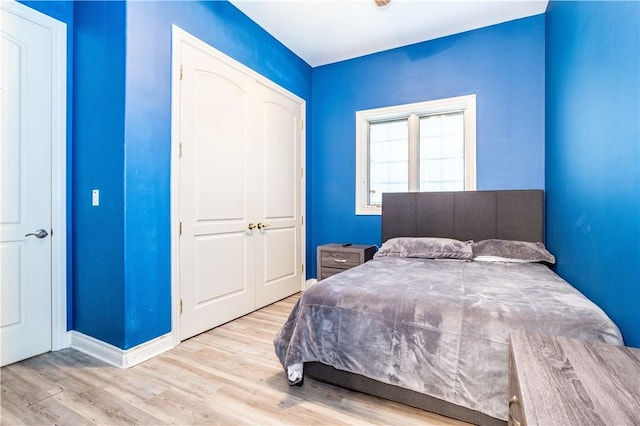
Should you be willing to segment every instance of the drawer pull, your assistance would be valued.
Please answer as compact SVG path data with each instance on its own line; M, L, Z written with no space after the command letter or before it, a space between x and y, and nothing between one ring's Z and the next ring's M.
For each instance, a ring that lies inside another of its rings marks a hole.
M519 403L518 399L516 395L513 395L509 400L509 418L510 422L509 423L514 425L515 426L521 426L521 424L515 417L512 412L512 405L518 404Z
M333 262L340 263L345 263L348 261L345 259L334 259L336 258L332 259L335 261Z

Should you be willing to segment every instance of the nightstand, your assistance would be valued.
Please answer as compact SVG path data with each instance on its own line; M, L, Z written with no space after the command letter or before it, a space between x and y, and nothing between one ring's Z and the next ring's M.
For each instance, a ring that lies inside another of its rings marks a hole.
M640 349L561 337L512 330L510 337L509 426L540 425L579 425L598 424L611 425L640 424Z
M318 281L329 277L343 271L359 265L373 258L377 248L373 245L359 245L355 244L345 247L342 244L332 243L323 245L317 247L317 277Z

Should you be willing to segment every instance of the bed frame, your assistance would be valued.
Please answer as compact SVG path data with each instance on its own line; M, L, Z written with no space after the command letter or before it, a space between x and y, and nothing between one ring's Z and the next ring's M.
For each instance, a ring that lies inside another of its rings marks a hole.
M544 242L544 192L540 190L509 190L503 191L449 192L425 193L383 193L382 228L382 242L394 237L404 236L409 237L430 236L479 241L493 238L537 242ZM363 376L339 370L317 362L304 364L304 371L306 375L331 384L391 400L439 414L471 423L483 425L506 425L505 421L418 392L379 382Z

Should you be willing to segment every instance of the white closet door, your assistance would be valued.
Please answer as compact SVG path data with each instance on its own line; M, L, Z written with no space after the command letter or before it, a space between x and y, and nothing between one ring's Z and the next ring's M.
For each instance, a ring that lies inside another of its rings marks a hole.
M255 268L254 231L248 230L248 224L258 216L252 208L256 196L251 174L252 140L256 139L252 133L255 129L250 123L253 112L254 81L205 51L186 43L181 44L182 74L180 104L180 132L181 153L179 177L180 216L181 226L179 265L180 294L182 302L181 339L185 339L250 312L255 309Z
M260 153L261 167L257 168L256 184L261 188L258 207L260 214L260 239L257 246L256 267L256 309L265 306L301 290L303 278L302 263L302 203L301 196L302 168L300 155L302 132L301 118L302 110L300 103L285 96L268 87L259 84L257 89L259 96L259 113L255 117L262 131L258 148Z
M275 85L196 39L181 34L182 40L178 45L182 78L180 82L179 137L181 156L179 160L179 219L182 231L179 241L179 264L178 281L182 312L180 319L180 340L185 339L300 291L303 281L302 175L302 136L301 119L304 109L303 101L279 89Z

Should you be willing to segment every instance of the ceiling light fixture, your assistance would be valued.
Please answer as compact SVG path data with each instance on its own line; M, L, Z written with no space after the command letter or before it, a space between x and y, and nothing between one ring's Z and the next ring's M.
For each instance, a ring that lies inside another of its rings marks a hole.
M391 1L392 0L374 0L374 4L375 3L377 7L384 7L388 5Z

